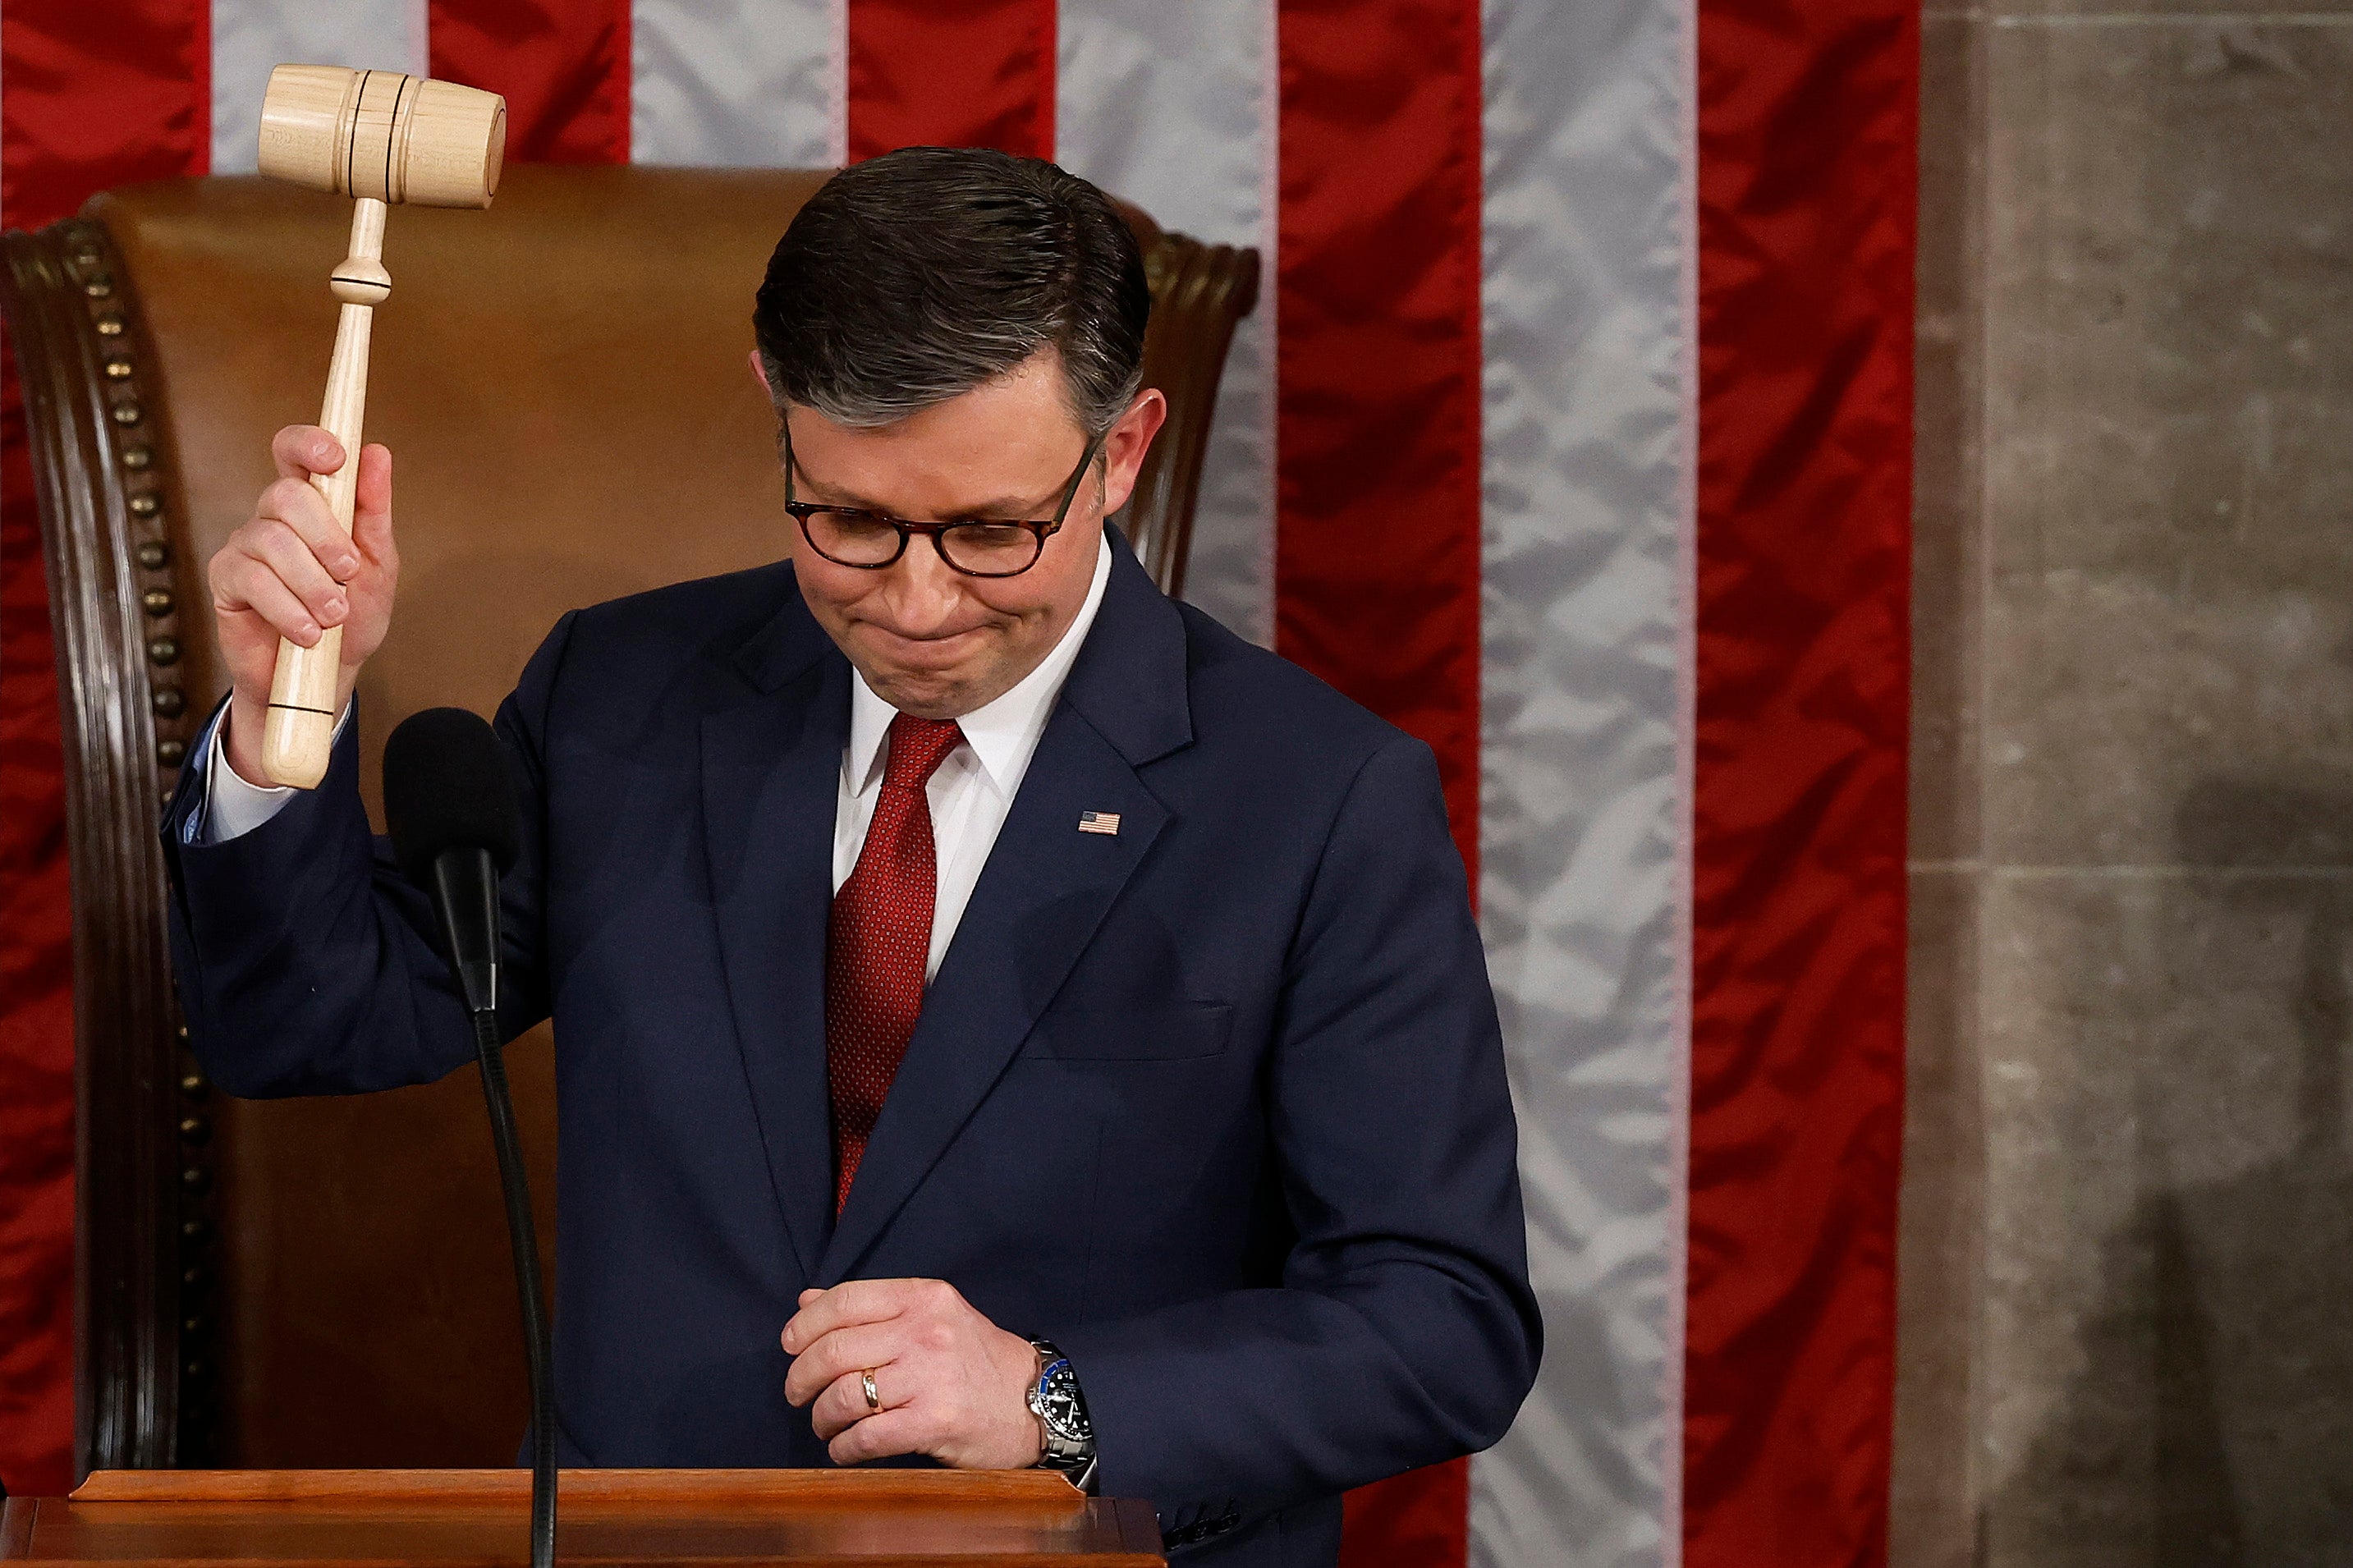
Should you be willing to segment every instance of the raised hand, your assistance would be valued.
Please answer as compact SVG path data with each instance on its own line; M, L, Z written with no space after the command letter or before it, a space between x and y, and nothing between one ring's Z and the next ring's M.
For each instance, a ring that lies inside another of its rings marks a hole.
M347 456L332 436L315 426L297 425L280 429L271 445L279 479L261 493L252 517L233 533L207 565L219 642L233 690L224 750L230 765L248 783L267 784L260 750L280 637L306 647L317 644L324 627L342 626L343 629L336 706L347 704L360 667L380 646L388 629L399 567L393 537L391 456L383 445L366 445L360 453L353 534L346 538L310 476L336 472Z

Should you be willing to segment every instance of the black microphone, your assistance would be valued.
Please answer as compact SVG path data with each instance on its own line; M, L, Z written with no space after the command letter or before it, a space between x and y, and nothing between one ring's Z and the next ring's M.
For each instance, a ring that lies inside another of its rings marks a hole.
M516 858L520 837L518 815L505 751L483 719L461 708L420 710L397 726L386 742L383 771L385 814L396 859L406 877L432 896L473 1029L504 1195L520 1296L533 1404L532 1568L553 1568L556 1489L556 1447L549 1339L533 1212L496 1016L500 934L499 879Z

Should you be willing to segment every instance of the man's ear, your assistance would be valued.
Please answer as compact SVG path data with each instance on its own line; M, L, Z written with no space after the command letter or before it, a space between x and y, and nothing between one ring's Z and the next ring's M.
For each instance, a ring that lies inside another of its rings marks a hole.
M1154 438L1165 424L1168 410L1165 396L1155 388L1145 388L1107 435L1103 444L1105 465L1104 514L1108 516L1125 504L1134 487L1143 462Z
M775 401L774 388L770 385L766 371L757 348L748 351L748 359L752 371L762 387L769 395L771 402Z

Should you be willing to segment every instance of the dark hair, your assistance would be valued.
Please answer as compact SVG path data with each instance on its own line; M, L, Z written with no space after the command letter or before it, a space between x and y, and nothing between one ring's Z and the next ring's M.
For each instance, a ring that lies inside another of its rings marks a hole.
M991 381L1050 346L1059 350L1073 412L1090 437L1110 428L1137 392L1150 299L1142 257L1134 235L1100 189L1046 161L984 150L916 147L881 155L838 173L800 208L773 254L754 304L753 329L771 387L779 396L853 427L886 425Z

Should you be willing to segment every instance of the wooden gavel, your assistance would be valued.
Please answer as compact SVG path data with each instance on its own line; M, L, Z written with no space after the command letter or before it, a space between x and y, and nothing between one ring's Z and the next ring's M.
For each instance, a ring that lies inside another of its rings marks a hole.
M346 458L337 472L312 478L344 532L352 531L364 411L373 308L389 296L391 279L380 258L388 204L487 208L495 194L502 164L506 119L504 99L480 89L392 72L313 65L280 65L271 73L261 112L259 164L263 174L356 199L348 254L331 274L331 290L342 306L320 423L341 445ZM334 626L309 649L281 638L262 744L264 770L276 784L314 788L328 768L333 731L343 627Z

